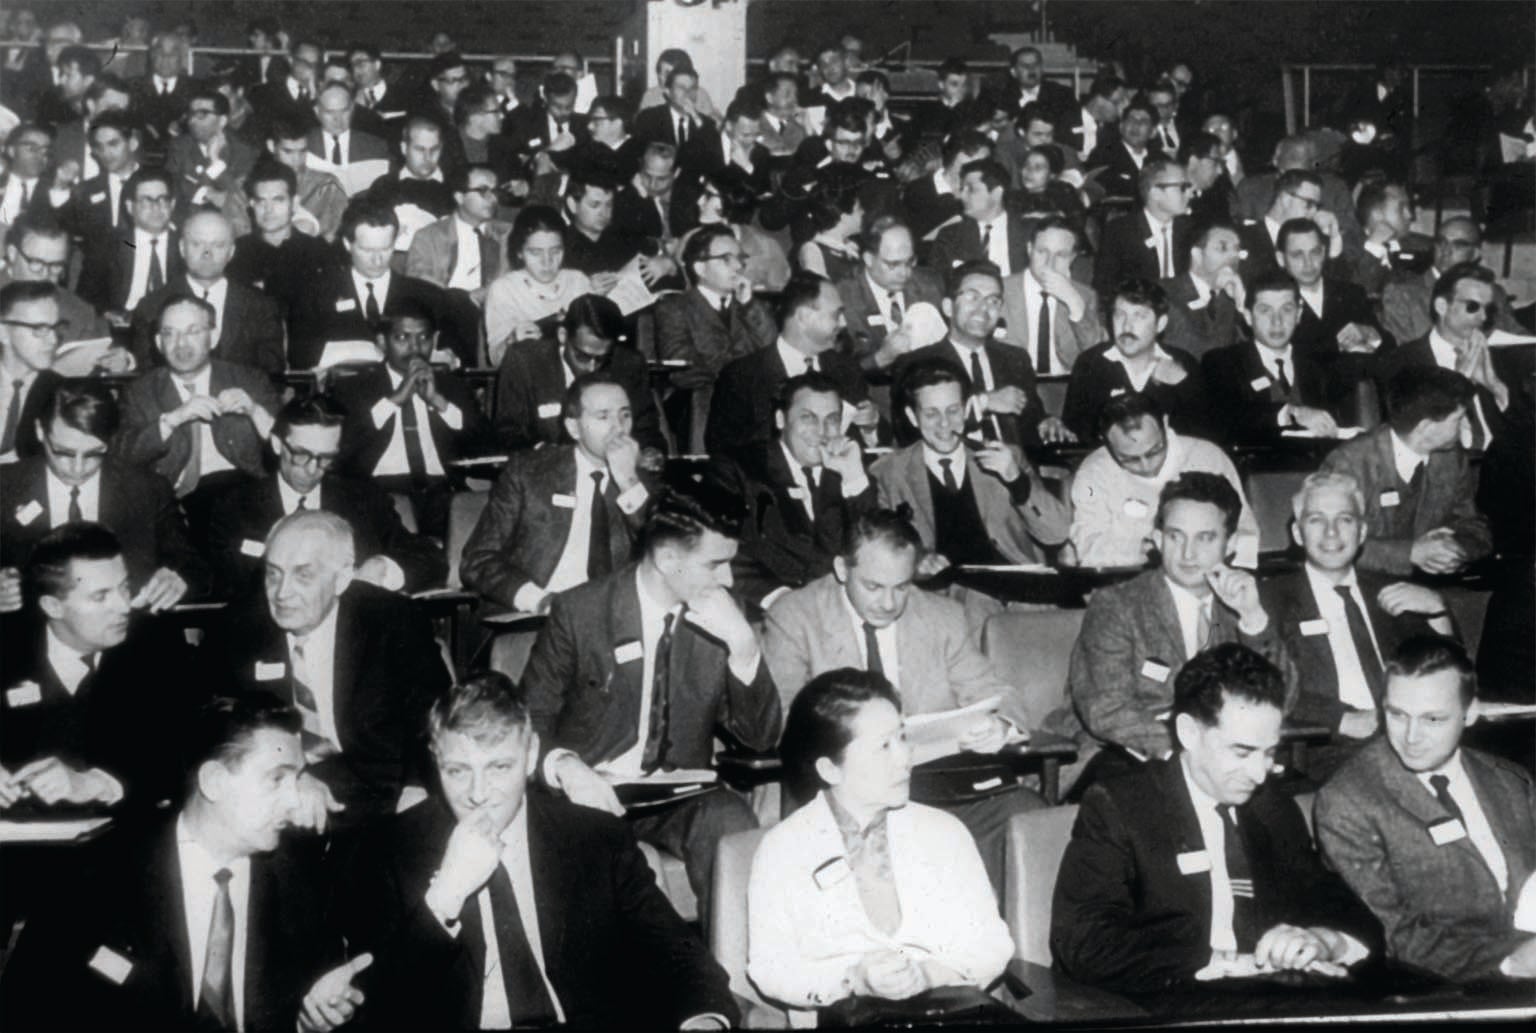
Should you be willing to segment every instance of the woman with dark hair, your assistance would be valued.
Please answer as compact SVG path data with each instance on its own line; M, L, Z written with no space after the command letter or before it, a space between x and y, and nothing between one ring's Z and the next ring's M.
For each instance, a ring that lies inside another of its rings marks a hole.
M856 274L861 268L859 250L854 238L862 231L865 213L860 198L856 178L829 171L827 181L818 184L803 211L804 229L810 236L796 251L798 268L815 273L836 282Z
M790 275L789 261L779 241L751 224L759 201L745 170L737 166L728 165L704 177L698 203L699 225L728 225L741 245L745 256L745 274L755 289L776 292L782 290Z
M1031 147L1026 153L1020 169L1020 189L1011 199L1014 210L1028 218L1054 214L1076 219L1083 214L1084 206L1077 190L1069 183L1060 179L1064 166L1062 151L1053 145Z
M540 323L563 313L572 300L593 290L588 275L564 266L567 227L558 212L552 207L536 205L527 207L517 216L507 242L508 269L488 287L485 306L485 338L489 365L498 366L507 347L513 342L544 337L548 328Z
M845 667L816 677L793 699L786 722L780 750L790 778L819 789L813 800L765 834L752 864L749 886L748 975L767 997L789 1008L792 1025L815 1025L814 1011L853 995L900 999L940 986L987 987L1003 970L1014 948L974 841L961 821L940 810L909 802L911 752L906 741L899 698L883 675Z

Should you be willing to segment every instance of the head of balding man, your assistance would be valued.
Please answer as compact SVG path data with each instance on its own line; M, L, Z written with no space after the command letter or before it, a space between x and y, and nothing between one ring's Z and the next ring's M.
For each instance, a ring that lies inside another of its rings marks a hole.
M221 278L233 255L234 237L232 226L226 217L219 213L210 211L200 211L190 216L184 224L179 247L189 279L198 284L211 285Z
M320 626L335 609L338 599L354 577L355 551L353 532L346 520L335 514L321 510L299 510L275 524L267 539L264 564L266 597L273 620L283 630L301 639Z
M1282 172L1296 169L1313 170L1316 164L1316 150L1311 140L1300 135L1283 138L1276 146L1274 159L1277 171Z

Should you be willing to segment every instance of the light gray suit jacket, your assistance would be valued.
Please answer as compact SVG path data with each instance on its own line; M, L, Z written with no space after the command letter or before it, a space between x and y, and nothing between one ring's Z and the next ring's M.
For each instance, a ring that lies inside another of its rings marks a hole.
M1053 318L1051 328L1054 355L1060 369L1069 374L1078 354L1107 340L1109 336L1102 319L1099 295L1089 284L1073 280L1073 286L1081 294L1084 304L1084 315L1079 322L1071 322L1064 306L1057 306L1051 314L1062 318ZM1004 317L1007 330L1006 343L1024 349L1034 363L1034 352L1030 344L1033 331L1028 314L1022 272L1004 278Z
M457 262L458 239L453 221L455 216L451 214L423 228L414 236L406 257L405 274L446 287ZM511 230L510 224L492 219L486 236L481 237L482 286L488 286L503 270L506 259L506 240ZM469 293L479 302L483 302L483 288Z

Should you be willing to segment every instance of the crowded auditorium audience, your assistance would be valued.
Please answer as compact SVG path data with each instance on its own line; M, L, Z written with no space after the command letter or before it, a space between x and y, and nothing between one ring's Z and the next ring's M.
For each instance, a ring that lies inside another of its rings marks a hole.
M199 45L196 25L128 18L119 40L86 44L80 27L10 5L0 30L0 1027L243 1030L785 1027L1378 1017L1414 1004L1536 1018L1536 790L1533 786L1536 332L1528 223L1536 149L1528 66L1497 67L1469 126L1429 126L1392 66L1284 135L1189 61L1078 76L1037 47L900 67L813 17L729 84L676 46L626 82L577 52L488 57L444 30L411 61L330 32L300 38L257 16L241 53Z

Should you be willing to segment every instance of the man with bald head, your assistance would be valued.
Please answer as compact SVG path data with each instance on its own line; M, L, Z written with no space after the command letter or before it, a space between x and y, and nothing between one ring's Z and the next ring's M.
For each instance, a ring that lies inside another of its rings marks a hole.
M1477 222L1469 217L1457 216L1445 220L1435 235L1432 265L1421 272L1402 271L1390 277L1384 287L1381 302L1382 324L1398 341L1406 342L1427 336L1433 327L1431 295L1434 284L1447 269L1465 262L1479 262L1482 257L1482 234ZM1521 334L1526 332L1513 318L1507 293L1502 285L1494 284L1494 314L1490 328Z
M230 280L225 274L234 252L235 231L227 218L216 211L197 211L183 223L179 249L184 268L161 289L145 296L133 314L133 351L142 365L161 362L153 345L160 311L168 298L185 293L204 300L214 309L213 348L219 359L276 375L286 367L282 318L276 302L256 290Z
M414 748L430 703L451 681L427 619L404 598L357 578L353 530L343 517L328 511L302 509L282 519L271 530L265 542L263 587L233 601L224 623L209 634L209 675L242 692L268 692L293 705L302 715L306 774L320 785L312 786L300 815L302 824L352 826L369 817L393 813L404 786L416 778Z
M914 235L910 226L895 216L879 216L859 238L862 270L836 284L844 305L844 317L854 345L854 352L866 373L887 368L914 345L905 328L907 310L919 303L928 303L936 312L942 304L943 287L934 271L916 265Z

